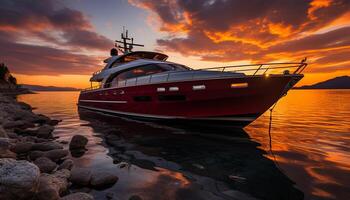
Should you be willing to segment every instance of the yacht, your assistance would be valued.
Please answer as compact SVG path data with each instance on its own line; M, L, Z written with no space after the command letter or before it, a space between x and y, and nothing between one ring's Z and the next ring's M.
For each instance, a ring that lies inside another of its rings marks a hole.
M221 126L229 126L243 128L252 122L265 112L290 90L295 84L303 78L302 72L307 67L306 58L300 62L255 64L194 69L182 64L167 61L168 56L162 53L147 51L132 51L134 46L144 46L139 44L135 44L133 38L129 38L127 31L121 34L121 40L116 42L116 48L111 49L111 56L103 61L107 64L103 69L92 74L90 87L81 91L78 102L78 108L141 120L152 120L181 123L192 123L209 124Z

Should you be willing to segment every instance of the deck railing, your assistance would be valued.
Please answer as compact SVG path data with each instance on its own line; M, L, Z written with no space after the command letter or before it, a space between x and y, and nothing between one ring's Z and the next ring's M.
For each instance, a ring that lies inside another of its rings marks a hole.
M190 70L191 74L189 80L195 79L197 74L204 71L209 71L228 72L226 73L219 73L217 76L212 78L218 78L226 76L230 73L243 73L247 76L260 76L270 74L283 74L288 75L292 74L296 75L297 74L301 74L307 65L306 58L300 62L281 63L251 64L242 65L228 66L208 68L196 69ZM139 85L141 79L147 79L147 81L143 80L141 84L152 83L152 81L155 76L159 76L159 73L150 75L133 78L118 82L118 87L128 86ZM162 73L162 76L166 76L165 81L169 81L170 76L178 73L182 73L185 71L170 71L166 73ZM83 90L82 91L99 89L103 86L95 86Z

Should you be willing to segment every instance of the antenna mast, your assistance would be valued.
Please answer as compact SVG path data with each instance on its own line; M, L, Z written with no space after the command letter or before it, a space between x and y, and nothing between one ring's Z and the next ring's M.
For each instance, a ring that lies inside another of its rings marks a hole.
M118 40L114 41L116 42L115 46L122 52L125 54L132 52L133 46L136 46L143 47L145 46L140 44L136 44L132 41L134 41L134 38L129 38L128 35L128 30L125 30L125 27L123 27L123 32L121 34L121 39L123 40ZM131 41L131 43L129 42L127 41Z

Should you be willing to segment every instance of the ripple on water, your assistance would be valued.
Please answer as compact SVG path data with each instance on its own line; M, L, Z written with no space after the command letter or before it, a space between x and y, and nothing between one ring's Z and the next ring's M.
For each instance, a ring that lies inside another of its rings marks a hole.
M64 120L56 127L55 133L62 140L69 141L73 134L82 134L89 138L88 151L81 157L73 158L77 166L89 166L95 169L109 171L118 175L119 179L118 183L109 189L101 191L95 190L90 191L95 197L104 198L105 192L115 192L120 199L126 199L132 194L138 194L147 199L173 199L177 197L195 199L223 199L235 189L239 189L264 199L283 199L278 192L285 193L290 192L297 195L290 180L279 171L285 173L304 193L306 199L340 199L347 200L350 196L350 100L350 90L293 90L277 104L273 112L272 133L274 157L270 155L265 155L258 149L269 150L268 133L269 111L245 129L243 135L248 133L252 140L256 141L260 144L253 143L248 137L244 139L229 139L222 137L211 137L225 132L219 129L215 130L208 135L208 130L193 130L143 123L116 120L100 122L93 118L84 118L77 112L76 103L79 94L75 92L45 92L20 96L19 98L37 108L35 112L42 113L51 117ZM107 129L123 136L118 143L118 148L107 145L103 139ZM227 175L232 175L246 178L246 182L242 183L230 180ZM130 167L120 168L118 161L131 163ZM265 156L271 159L277 159L280 170L269 160ZM122 155L130 157L132 161L117 157Z

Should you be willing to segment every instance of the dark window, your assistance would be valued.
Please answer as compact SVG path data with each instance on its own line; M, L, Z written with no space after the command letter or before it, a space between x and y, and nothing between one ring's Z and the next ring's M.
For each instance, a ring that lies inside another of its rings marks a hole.
M152 100L153 99L149 96L135 96L134 99L134 101L143 102L147 102Z

